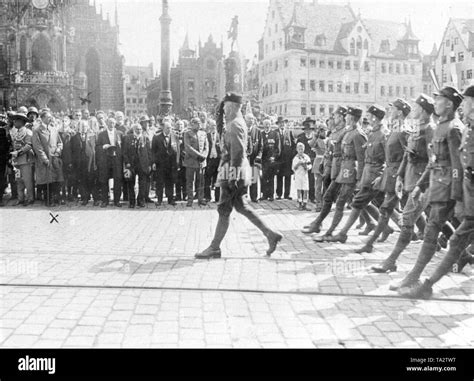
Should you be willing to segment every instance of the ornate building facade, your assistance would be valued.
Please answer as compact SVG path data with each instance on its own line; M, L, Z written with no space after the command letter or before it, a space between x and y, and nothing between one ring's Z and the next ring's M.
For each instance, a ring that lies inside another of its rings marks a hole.
M153 64L151 63L147 66L125 66L125 113L128 117L133 116L137 117L148 113L147 102L147 89L153 80L154 78L154 71Z
M198 107L203 107L212 109L223 96L225 86L224 63L223 47L222 42L218 48L211 35L203 46L199 41L199 47L197 52L189 47L189 41L187 35L184 42L179 52L179 60L177 65L171 68L171 88L173 99L173 112L179 115L185 115L191 109Z
M3 0L0 5L0 104L5 108L15 108L21 105L41 107L48 107L54 111L66 111L83 106L80 97L91 100L87 107L92 111L102 109L124 109L123 58L118 49L118 28L116 11L114 25L100 13L96 11L95 4L91 5L88 0Z
M450 19L446 28L440 45L437 53L435 67L436 74L441 86L453 85L462 91L474 83L474 18L469 19Z
M349 5L322 4L315 0L309 3L301 0L270 0L263 36L259 42L259 89L262 102L262 110L267 113L276 113L294 119L299 119L305 116L326 116L334 110L338 104L348 104L365 107L373 103L386 104L397 97L410 99L422 91L422 58L418 48L418 39L414 33L410 23L396 23L388 21L365 19L355 14Z

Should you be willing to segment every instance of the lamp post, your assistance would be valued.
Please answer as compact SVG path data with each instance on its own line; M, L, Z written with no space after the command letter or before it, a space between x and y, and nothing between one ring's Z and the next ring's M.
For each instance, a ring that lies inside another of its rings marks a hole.
M168 12L169 7L168 0L162 0L162 14L160 18L161 28L161 81L160 104L160 115L164 117L170 114L172 106L172 95L170 89L170 28L171 18Z

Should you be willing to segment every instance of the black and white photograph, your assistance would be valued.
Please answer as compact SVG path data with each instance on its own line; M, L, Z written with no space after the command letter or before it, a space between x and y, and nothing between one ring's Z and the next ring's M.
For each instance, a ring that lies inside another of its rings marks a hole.
M469 0L235 0L0 0L0 350L133 349L315 349L314 356L328 349L361 349L464 350L474 347L474 3ZM459 357L431 357L419 354L397 365L406 376L437 374L453 380L463 365ZM23 355L12 364L19 374L54 374L61 360Z

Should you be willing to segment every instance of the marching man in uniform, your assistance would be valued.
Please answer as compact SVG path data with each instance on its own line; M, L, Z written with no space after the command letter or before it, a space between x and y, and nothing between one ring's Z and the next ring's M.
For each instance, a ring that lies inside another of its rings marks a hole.
M400 294L405 297L429 299L432 294L432 286L442 278L452 267L457 260L459 265L464 265L473 259L465 252L462 263L458 261L464 249L473 244L474 238L474 130L474 86L469 86L464 93L464 110L467 125L463 134L460 150L461 153L460 158L463 172L460 176L462 180L463 205L464 219L450 239L450 247L448 252L436 269L433 275L423 283L418 283L410 288L404 290L400 290ZM454 130L454 135L458 133L459 122L454 119L450 124ZM455 182L454 172L457 168L453 161L453 187L459 187L459 180ZM459 94L453 93L451 96L458 103ZM419 264L425 264L425 258L422 251L419 255L423 261ZM443 89L440 93L440 96L447 90ZM452 194L451 199L458 196L456 194Z
M432 143L433 148L430 161L424 173L418 182L412 193L413 198L418 199L426 187L426 179L429 175L428 199L431 208L428 222L425 231L423 244L414 267L401 282L402 283L389 286L392 291L398 290L402 293L406 292L406 289L417 284L419 278L425 267L429 263L436 251L438 236L443 226L453 215L456 201L462 201L462 177L463 171L459 149L461 145L462 134L464 127L463 123L455 117L455 113L463 98L457 89L450 87L445 87L435 94L435 111L439 118L438 123L434 131Z
M219 218L215 232L214 238L208 248L202 252L195 255L197 259L221 258L220 244L224 238L230 223L230 215L233 209L245 216L266 236L269 246L266 255L270 256L275 250L282 236L272 230L250 209L244 203L243 197L247 190L251 177L251 169L246 154L247 142L247 128L241 112L242 102L242 97L234 93L228 93L224 98L224 110L226 126L223 135L223 150L221 164L219 169L218 182L221 188L220 201L218 207Z

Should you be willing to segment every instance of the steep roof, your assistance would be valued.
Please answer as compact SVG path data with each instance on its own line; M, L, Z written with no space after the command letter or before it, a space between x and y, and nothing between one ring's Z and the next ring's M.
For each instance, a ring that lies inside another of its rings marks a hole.
M402 23L397 23L397 22L381 20L369 19L363 19L362 21L368 32L372 40L372 43L376 54L386 54L389 56L393 54L397 47L397 41L403 39L406 33L406 25ZM388 41L390 48L390 53L379 53L383 41Z
M316 48L327 50L334 50L335 45L341 26L355 20L355 15L350 7L342 5L311 3L301 3L299 2L294 4L297 24L307 28L305 35L306 48ZM320 47L315 45L316 36L324 35L326 42L325 47Z
M450 21L452 21L459 33L463 41L463 42L468 49L473 49L474 47L474 46L470 46L470 38L471 40L471 45L474 45L474 19L453 19Z

